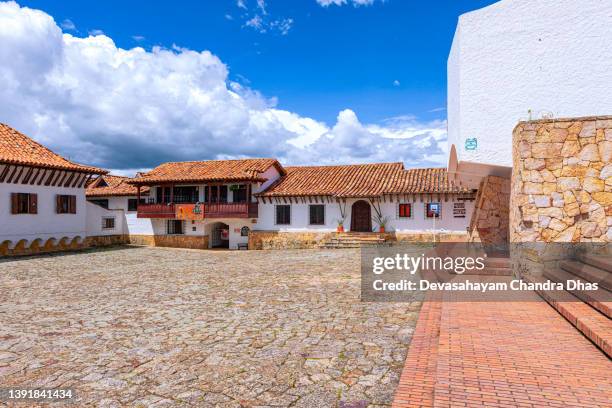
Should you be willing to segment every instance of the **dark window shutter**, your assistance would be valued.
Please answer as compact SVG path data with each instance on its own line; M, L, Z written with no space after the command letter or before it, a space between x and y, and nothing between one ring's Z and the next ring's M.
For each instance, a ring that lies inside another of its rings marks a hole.
M11 193L11 213L14 214L18 214L19 212L19 198L18 193Z
M56 212L57 214L61 214L63 212L62 209L62 196L60 195L56 195Z
M70 196L69 197L69 212L72 214L76 214L76 196L72 195Z
M32 214L37 214L37 194L30 194L29 197L29 213Z

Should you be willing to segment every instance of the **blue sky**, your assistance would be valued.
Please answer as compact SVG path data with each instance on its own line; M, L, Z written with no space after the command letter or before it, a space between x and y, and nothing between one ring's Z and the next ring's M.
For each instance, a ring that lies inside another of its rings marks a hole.
M247 99L254 94L261 104L319 122L329 128L330 139L347 130L340 125L357 123L375 132L378 127L387 127L389 122L410 121L412 128L440 128L446 117L446 60L459 14L491 4L495 1L465 0L417 1L397 0L347 0L345 4L322 5L326 0L304 0L294 1L272 0L184 1L177 4L167 2L123 1L88 2L78 1L22 1L18 6L39 10L52 17L63 32L79 38L103 34L114 42L116 48L128 50L141 46L150 53L157 46L180 53L180 50L209 51L226 67L228 87ZM126 163L86 156L76 151L70 151L71 156L120 169L130 167ZM26 129L61 149L69 149L49 135L49 126ZM421 161L428 165L440 160L442 153L432 147L432 159ZM276 154L293 161L286 149L278 152L263 149L262 154ZM193 158L191 154L159 156L159 160ZM245 156L260 153L247 149L239 152L229 152L228 156ZM107 147L112 148L111 138L122 136L106 129L99 131L110 139ZM214 154L204 154L205 158L223 157L223 149L217 144ZM4 117L0 113L0 119L20 125L24 118ZM139 160L134 168L150 166L155 160ZM411 157L390 155L387 159L408 161ZM345 115L346 121L339 121L340 113L347 109L354 113ZM357 155L344 161L362 161L364 156ZM17 44L21 41L12 33L5 33ZM314 161L329 162L323 157L311 157ZM335 143L331 146L343 150L346 145ZM63 77L79 74L62 72ZM126 131L127 139L137 136ZM353 138L348 133L342 137L347 140ZM59 64L50 70L57 71ZM203 129L210 130L208 123Z

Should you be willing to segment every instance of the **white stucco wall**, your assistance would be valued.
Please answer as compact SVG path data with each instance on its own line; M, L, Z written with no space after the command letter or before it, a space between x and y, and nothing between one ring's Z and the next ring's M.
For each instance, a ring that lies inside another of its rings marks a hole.
M125 217L125 213L123 209L113 209L109 206L108 210L98 205L88 202L86 203L87 221L87 236L97 236L120 235L127 233L127 225ZM106 229L108 228L102 228L104 218L115 218L115 224L114 228Z
M276 204L259 202L259 219L252 229L264 231L299 232L311 231L330 232L336 230L337 226L336 220L340 218L340 210L337 203L325 203L325 225L309 225L309 203L291 203L291 225L275 225L275 208ZM392 202L381 203L380 206L383 216L388 216L390 221L387 227L387 231L407 232L421 232L434 230L433 220L425 217L425 202L417 201L412 204L412 218L398 218L398 202ZM454 218L453 213L453 201L447 201L441 200L442 214L440 218L435 221L435 231L456 232L466 232L474 206L473 202L465 201L466 213L466 218ZM358 199L348 199L346 203L346 218L344 224L345 230L349 232L351 225L351 206ZM372 221L373 230L379 227ZM371 215L375 215L374 208Z
M54 187L40 185L0 183L0 243L9 240L13 242L12 247L20 240L24 239L28 241L27 245L30 245L32 241L38 238L45 240L52 238L60 239L64 237L73 238L79 236L85 239L86 231L86 205L84 188ZM37 214L11 214L11 193L33 193L37 194L38 209ZM56 198L57 194L76 195L76 214L56 214Z
M128 199L136 199L136 196L116 196L114 197L89 197L89 199L101 199L108 200L108 206L109 210L121 210L123 213L123 230L125 234L142 235L153 235L153 229L152 220L147 218L137 218L137 211L128 211ZM91 219L95 216L92 214ZM87 218L90 218L89 213Z
M557 117L570 117L612 114L612 0L541 0L537 1L503 0L490 6L460 16L455 36L448 60L448 129L449 145L456 145L458 160L506 166L511 166L511 147L512 131L518 121L528 119L528 110L532 110L533 120L550 113ZM478 150L465 151L465 139L478 138Z

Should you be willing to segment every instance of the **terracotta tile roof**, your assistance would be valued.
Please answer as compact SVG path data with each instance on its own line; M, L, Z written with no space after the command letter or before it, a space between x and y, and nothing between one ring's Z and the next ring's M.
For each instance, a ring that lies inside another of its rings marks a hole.
M391 189L386 191L388 194L431 193L467 193L472 191L456 185L449 181L447 170L446 168L419 168L417 169L408 169L403 171L400 179L397 184L393 185Z
M361 197L376 197L385 194L432 193L456 193L469 191L453 186L448 179L446 169L442 168L413 169L405 170L402 163L381 163L377 164L342 165L338 166L310 166L286 167L287 174L263 192L257 195L266 197L293 196L310 196Z
M99 168L77 164L65 159L23 134L5 124L0 123L0 163L23 165L40 167L54 169L69 170L94 174L104 174L107 172Z
M276 159L258 159L220 160L203 161L181 162L173 162L165 163L142 175L128 182L133 184L152 185L162 182L200 182L223 181L227 182L238 181L251 181L255 182L267 180L261 175L267 170L274 165L281 174L286 174L284 169Z
M92 181L86 188L86 196L89 197L116 196L137 196L137 187L126 182L131 178L112 175L103 175ZM149 188L144 186L141 190L141 195L145 196L149 194Z

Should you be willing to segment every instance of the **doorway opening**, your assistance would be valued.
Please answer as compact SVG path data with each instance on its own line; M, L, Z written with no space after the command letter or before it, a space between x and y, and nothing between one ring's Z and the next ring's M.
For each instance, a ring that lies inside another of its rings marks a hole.
M211 225L210 244L210 248L229 248L229 225L221 222L217 222Z
M371 207L369 203L364 200L359 200L354 203L351 208L351 231L358 232L372 232L372 226Z

